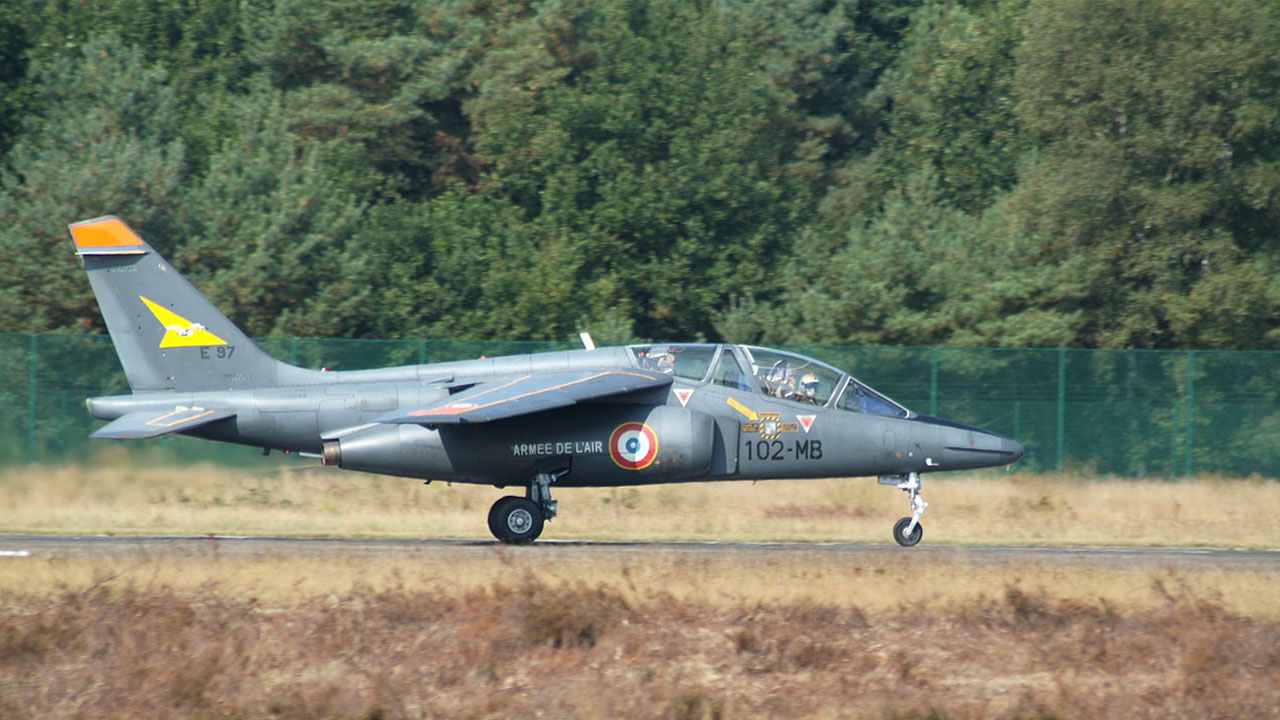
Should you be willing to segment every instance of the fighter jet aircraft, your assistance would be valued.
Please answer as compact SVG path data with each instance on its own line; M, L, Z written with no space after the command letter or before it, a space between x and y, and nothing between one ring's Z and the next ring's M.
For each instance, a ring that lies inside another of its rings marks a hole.
M123 221L112 215L69 225L70 234L89 279L133 393L87 399L90 415L108 422L92 438L146 438L173 434L318 456L326 466L415 478L524 488L524 494L500 497L488 512L489 529L500 542L532 543L558 511L552 487L617 486L721 480L873 476L908 493L911 514L895 523L892 535L901 546L914 546L924 534L919 520L927 505L920 496L922 473L1008 465L1024 455L1017 441L975 426L913 412L841 370L814 359L774 349L730 344L658 343L531 354L369 370L326 372L292 366L269 357Z

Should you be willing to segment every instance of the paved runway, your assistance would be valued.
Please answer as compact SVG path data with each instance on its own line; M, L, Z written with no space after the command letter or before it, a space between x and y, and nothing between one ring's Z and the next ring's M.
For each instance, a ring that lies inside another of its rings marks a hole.
M923 545L905 549L890 544L797 543L570 541L544 540L530 546L508 548L490 540L240 537L220 536L177 537L173 536L78 536L0 535L0 558L105 556L120 557L188 556L193 557L315 556L351 554L386 557L407 557L449 553L491 553L500 549L544 555L549 559L571 556L625 557L649 553L728 556L739 555L757 560L774 554L790 558L805 554L877 558L896 555L904 559L988 563L1060 562L1109 566L1248 570L1263 572L1280 572L1280 550L1238 550L1214 548L971 546Z

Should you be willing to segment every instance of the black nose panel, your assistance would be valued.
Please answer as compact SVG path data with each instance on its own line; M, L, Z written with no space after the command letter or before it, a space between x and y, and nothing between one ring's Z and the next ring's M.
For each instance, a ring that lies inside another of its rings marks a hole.
M938 449L940 469L970 469L1006 465L1021 459L1025 449L1013 439L973 425L945 418L921 415L913 420L940 426L940 441Z

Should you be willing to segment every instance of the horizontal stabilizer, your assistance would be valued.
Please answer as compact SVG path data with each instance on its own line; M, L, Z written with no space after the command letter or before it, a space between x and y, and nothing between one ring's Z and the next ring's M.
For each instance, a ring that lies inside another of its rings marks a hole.
M218 409L209 409L198 407L176 406L171 409L130 412L112 421L91 435L92 438L120 439L141 439L182 432L213 422L232 417L236 414L234 410Z
M427 425L487 422L571 406L582 402L665 387L671 385L672 377L663 373L631 370L604 370L606 371L564 372L522 376L513 380L480 383L469 389L418 409L403 410L378 418L375 422L403 424L413 423Z

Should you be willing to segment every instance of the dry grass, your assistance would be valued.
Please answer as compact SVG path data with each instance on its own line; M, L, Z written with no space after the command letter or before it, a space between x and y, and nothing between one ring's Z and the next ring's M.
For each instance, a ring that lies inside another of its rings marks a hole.
M5 593L0 608L0 716L7 718L210 718L615 718L943 718L1280 717L1280 622L1232 614L1213 601L1158 583L1151 589L1162 601L1145 609L1125 609L1103 601L1063 599L1010 584L995 595L928 605L908 603L882 608L808 600L707 603L642 588L625 593L607 584L547 583L522 575L485 587L450 590L395 585L269 601L210 585L191 590L102 583L51 594Z
M267 464L255 471L206 465L178 468L131 465L128 455L108 453L91 467L63 466L6 469L0 473L0 532L148 534L334 535L487 538L484 516L491 502L514 489L421 483L399 478ZM998 473L926 477L924 495L932 505L925 517L926 542L963 544L1198 545L1280 548L1280 482L1202 478L1193 482L1103 481L1073 477ZM706 483L613 489L560 489L561 513L546 529L547 538L854 541L887 542L892 522L907 511L905 494L865 479Z
M892 549L840 554L817 547L716 553L705 549L460 546L429 546L401 555L351 551L306 555L237 555L211 540L193 554L0 558L0 718L238 719L243 718L658 718L682 720L745 718L946 718L1280 717L1280 574L1274 567L1153 569L1042 558L1003 563L951 551L927 554ZM342 473L136 467L109 457L92 468L50 467L0 473L0 531L42 532L487 537L483 515L500 490ZM1172 485L992 474L926 482L928 542L1280 546L1280 488L1274 482L1209 479ZM548 527L547 537L886 541L889 525L905 508L904 494L863 479L559 491L562 515Z
M0 592L51 594L110 582L111 586L166 587L189 593L212 584L241 596L282 603L298 597L394 588L455 594L477 592L527 575L557 586L581 584L602 587L639 603L657 590L678 600L719 607L760 603L833 603L883 611L905 605L940 606L998 596L1011 584L1034 589L1054 599L1104 602L1113 607L1144 611L1164 606L1166 598L1152 589L1159 583L1183 594L1206 598L1233 614L1280 619L1280 568L1263 564L1229 567L1198 563L1175 567L1054 557L992 560L987 556L967 553L925 554L895 549L842 553L811 549L765 549L747 550L562 547L436 546L390 552L329 549L304 556L270 549L248 556L225 551L217 541L211 541L193 553L141 547L123 555L66 557L44 556L0 559Z

